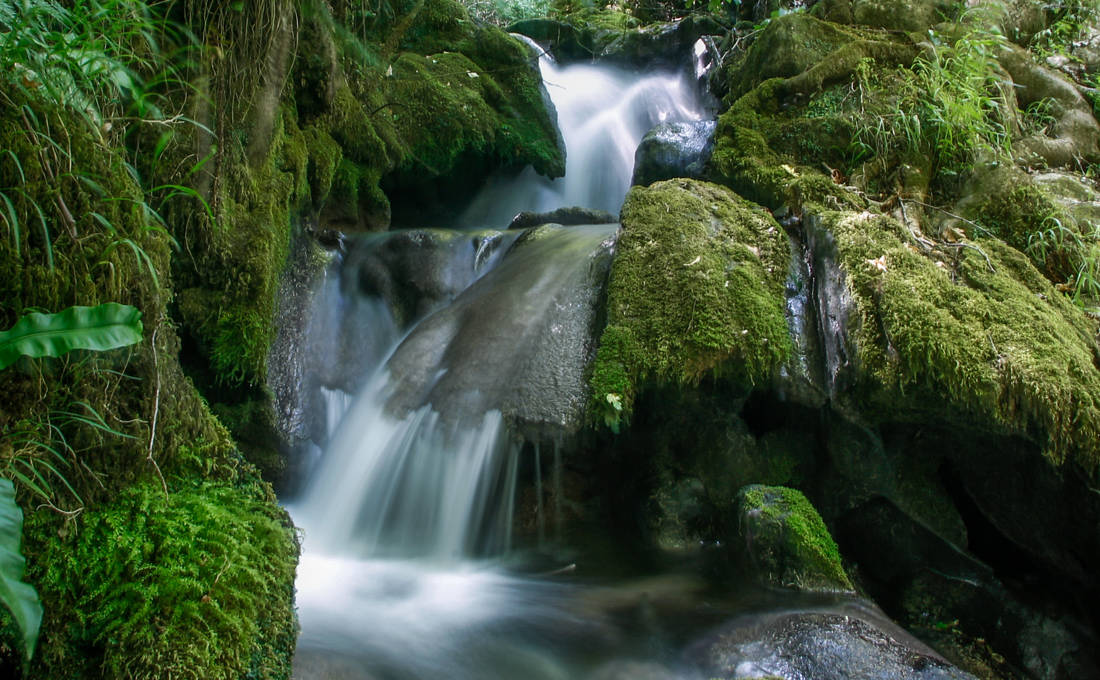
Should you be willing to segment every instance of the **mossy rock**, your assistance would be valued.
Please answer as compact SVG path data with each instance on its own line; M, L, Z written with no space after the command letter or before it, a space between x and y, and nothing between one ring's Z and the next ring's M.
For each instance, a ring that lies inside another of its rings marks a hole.
M172 677L235 680L245 678L280 680L288 679L297 630L292 598L298 543L284 511L276 507L264 484L237 488L209 483L172 485L167 494L158 482L130 487L108 505L86 511L72 524L28 556L29 576L43 599L46 615L32 677L128 679Z
M835 22L855 24L877 28L915 32L922 32L940 22L952 20L958 11L958 4L942 0L825 0L814 5L812 12L815 16Z
M817 248L835 247L842 289L851 297L851 319L842 332L847 334L844 365L874 391L886 389L891 407L879 413L863 410L874 419L938 416L966 427L986 427L987 431L1016 434L1035 442L1054 464L1074 460L1093 476L1100 455L1100 353L1096 340L1096 325L1049 283L1024 255L997 239L978 239L926 254L911 244L909 231L893 218L865 213L823 211L810 217L806 227Z
M838 547L817 511L801 492L787 487L753 485L742 488L737 497L741 531L747 562L761 581L772 586L812 591L850 591L855 590L843 567Z
M799 215L805 202L862 207L862 200L819 170L820 164L811 164L816 157L822 161L836 154L823 148L839 149L848 145L851 134L839 117L830 119L835 125L827 136L816 140L816 150L805 147L813 132L826 132L823 118L812 118L782 113L781 93L786 81L777 78L766 81L741 98L719 117L714 138L714 149L708 165L708 176L714 181L730 187L740 195L771 209L787 208Z
M671 180L631 189L622 210L622 228L608 286L608 317L592 373L592 415L616 427L621 418L628 418L637 391L648 381L677 384L697 382L705 376L726 376L749 384L766 380L791 352L785 314L785 285L790 253L787 237L769 214L720 186L692 180Z
M726 102L731 104L763 82L776 78L791 80L785 91L808 96L830 82L849 76L862 61L871 60L881 67L894 63L908 63L917 55L909 36L889 33L879 30L847 26L819 19L806 13L792 13L774 19L762 30L749 47L725 65L722 74Z

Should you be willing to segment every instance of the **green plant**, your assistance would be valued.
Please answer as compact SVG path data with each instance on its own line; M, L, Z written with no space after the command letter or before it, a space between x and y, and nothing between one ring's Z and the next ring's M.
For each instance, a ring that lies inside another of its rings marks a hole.
M8 331L0 332L0 369L6 368L22 356L33 357L59 357L75 349L84 349L102 351L128 346L142 341L141 313L135 307L113 303L106 303L95 307L74 306L55 314L30 313L24 316Z
M1100 15L1100 5L1094 0L1046 0L1040 4L1046 16L1046 27L1035 34L1031 41L1031 48L1041 55L1062 54L1067 52L1072 43L1082 38Z
M60 479L72 494L77 495L50 457L63 464L67 463L67 454L72 451L63 433L62 423L84 424L99 430L122 436L127 436L109 427L97 411L87 403L77 402L80 409L50 412L56 422L47 422L45 439L34 436L30 427L18 431L6 438L11 449L6 461L5 473L10 478L0 478L0 600L8 609L21 632L25 658L30 659L33 655L42 616L42 606L33 587L21 581L25 561L19 550L22 532L22 512L15 501L14 479L40 497L53 508L50 476ZM56 314L31 313L24 316L9 330L0 334L0 370L7 367L20 357L57 357L76 349L105 350L134 344L142 339L140 312L131 306L109 303L95 307L72 307ZM35 455L35 451L44 451L51 456Z
M42 677L72 677L72 648L95 669L87 677L142 679L177 677L223 680L280 678L271 668L290 654L296 633L292 585L298 545L282 511L269 502L260 486L233 487L217 484L178 484L167 497L159 483L140 483L127 488L112 502L87 511L77 520L80 530L51 537L32 574L47 601L58 603L57 611L47 612L48 647L41 649Z
M15 490L11 480L0 478L0 600L9 610L22 635L21 641L25 658L29 660L33 655L39 633L43 611L38 595L33 586L22 581L25 561L20 551L22 533L23 513L15 501Z
M910 68L903 68L884 74L875 70L873 61L865 60L857 66L856 75L864 106L856 118L852 146L854 161L878 160L886 163L890 158L931 158L934 175L956 175L967 169L982 152L1007 157L1011 148L1011 138L1005 121L1007 103L1001 91L1004 85L996 74L994 52L1002 38L986 29L973 29L951 45L943 43L936 34L931 33L933 47L930 58L918 58Z
M1064 215L1066 221L1056 216L1048 216L1037 230L1028 235L1026 252L1040 266L1053 262L1068 275L1067 281L1059 287L1068 292L1078 305L1093 309L1100 303L1100 226L1092 223L1079 223ZM1072 221L1067 225L1066 220Z

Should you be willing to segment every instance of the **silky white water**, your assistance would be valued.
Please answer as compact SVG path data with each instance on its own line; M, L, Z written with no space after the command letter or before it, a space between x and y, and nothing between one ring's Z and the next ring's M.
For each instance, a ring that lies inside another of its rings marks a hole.
M321 391L327 443L300 498L287 507L304 534L296 597L302 629L295 665L295 678L410 678L511 679L570 678L624 643L602 609L592 606L593 592L507 571L501 559L508 551L517 493L520 439L506 424L506 415L562 424L579 405L558 397L558 390L577 391L579 372L556 368L590 351L587 327L599 262L606 262L616 225L564 229L512 244L513 236L486 236L474 247L449 249L456 291L442 295L401 339L380 353L379 338L394 337L395 313L376 298L349 304L347 291L330 290L317 298L331 327L340 313L359 313L332 358L346 361L357 337L373 347L362 354L372 368L361 372L371 376L352 399L345 390L350 380ZM529 173L490 183L459 222L502 229L516 212L577 205L617 212L629 185L635 148L644 133L657 122L700 118L686 79L672 75L637 75L613 68L588 65L559 67L543 59L542 67L567 148L567 177L552 182ZM542 486L561 486L558 478L537 485L540 535L546 534ZM329 382L339 382L338 367Z
M577 206L617 213L630 185L636 149L645 133L658 123L700 120L705 114L691 82L680 73L635 73L615 66L584 64L559 65L544 57L539 66L544 82L557 111L558 121L566 147L566 172L563 178L548 180L528 168L517 176L493 178L459 220L463 226L503 227L520 211L546 212L560 207Z

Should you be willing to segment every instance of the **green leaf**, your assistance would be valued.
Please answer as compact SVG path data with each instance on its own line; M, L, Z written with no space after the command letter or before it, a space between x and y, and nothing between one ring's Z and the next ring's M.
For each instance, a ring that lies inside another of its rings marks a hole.
M93 307L74 306L55 314L30 313L24 316L8 331L0 332L0 369L6 368L22 356L35 357L58 357L75 349L102 351L128 346L142 341L141 312L132 306L113 303L106 303Z
M22 581L25 560L20 551L22 533L23 513L15 501L14 486L11 480L0 477L0 600L10 611L23 636L23 646L26 659L32 658L38 636L43 612L39 598L33 586Z

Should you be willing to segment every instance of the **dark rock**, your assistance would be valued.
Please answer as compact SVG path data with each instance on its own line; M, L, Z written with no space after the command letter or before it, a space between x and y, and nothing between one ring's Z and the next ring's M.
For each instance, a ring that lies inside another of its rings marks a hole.
M740 539L735 545L743 554L744 559L758 580L768 585L807 591L852 591L853 587L841 563L839 551L819 514L801 492L787 487L752 485L742 489L738 495Z
M406 325L453 298L475 278L483 259L492 255L503 242L501 232L487 231L471 236L468 232L433 230L410 230L362 240L356 243L349 253L345 271L357 271L358 287L363 294L380 296L392 306L399 324Z
M608 224L618 222L618 217L606 211L590 209L577 206L559 208L552 211L541 213L526 211L517 214L509 225L508 229L524 229L550 223L565 225L598 224Z
M581 28L549 19L534 19L517 22L509 27L510 31L524 35L549 46L549 51L561 62L585 60L613 62L630 66L644 66L649 69L655 66L678 67L683 65L692 46L701 36L723 34L726 30L711 18L701 15L670 22L659 22L635 28L602 26L598 22L586 23Z
M577 431L583 423L583 407L589 394L584 373L594 349L592 335L597 305L609 268L614 228L602 226L563 228L541 227L542 236L510 250L498 266L462 292L453 303L422 321L395 351L387 367L402 378L388 406L400 414L430 402L443 419L479 418L491 408L497 408L532 441Z
M973 680L973 676L953 666L937 653L892 623L872 606L856 602L838 607L757 613L735 619L721 631L695 645L689 653L705 670L705 677L718 679L761 678L852 680L878 679L887 680Z
M647 185L657 181L683 177L702 179L713 148L713 137L716 125L716 121L694 121L688 122L662 123L645 134L636 151L632 184Z

